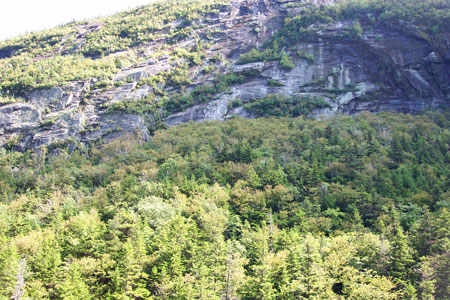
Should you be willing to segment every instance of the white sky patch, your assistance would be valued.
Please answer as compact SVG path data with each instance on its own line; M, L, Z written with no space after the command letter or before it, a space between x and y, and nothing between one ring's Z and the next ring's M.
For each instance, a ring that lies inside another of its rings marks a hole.
M0 7L0 41L23 33L39 31L43 29L47 29L70 22L74 20L79 21L99 16L104 16L135 7L153 2L152 0L3 0Z

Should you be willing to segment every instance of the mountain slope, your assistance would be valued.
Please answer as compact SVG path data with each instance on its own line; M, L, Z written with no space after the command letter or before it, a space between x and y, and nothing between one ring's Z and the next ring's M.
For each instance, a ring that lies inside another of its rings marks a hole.
M250 118L261 116L333 115L337 113L354 114L364 111L394 111L417 113L424 109L447 107L449 99L450 65L449 1L432 0L424 3L411 0L395 2L386 1L310 2L265 0L239 1L203 1L189 0L160 2L102 19L67 25L3 42L0 46L1 89L4 95L0 109L0 145L19 150L51 145L55 146L109 140L125 134L138 134L145 141L155 129L190 121L221 120L235 116Z
M156 3L106 18L71 24L5 41L0 44L0 239L0 299L93 299L150 300L154 299L277 300L306 299L448 300L450 291L450 115L448 111L449 23L449 0L408 0L292 1L272 0L224 1L176 0Z
M450 188L450 115L431 112L420 116L386 113L374 114L364 113L354 117L339 116L324 120L306 120L302 118L260 118L185 124L157 131L149 142L142 144L131 138L115 140L109 144L74 151L60 150L59 155L46 156L47 152L27 153L0 151L0 298L31 299L236 299L250 300L271 299L380 299L448 299L450 282Z

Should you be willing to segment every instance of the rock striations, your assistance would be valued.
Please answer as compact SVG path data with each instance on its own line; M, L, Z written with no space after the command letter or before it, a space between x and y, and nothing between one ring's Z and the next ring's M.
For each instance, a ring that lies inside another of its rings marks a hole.
M66 145L108 140L127 134L137 134L143 140L149 139L152 130L191 121L222 120L235 116L246 118L258 117L246 108L244 104L274 94L289 97L321 97L327 104L307 112L310 117L327 117L340 113L352 115L364 111L394 111L414 114L426 109L438 109L449 105L450 98L450 31L430 37L424 30L410 24L397 25L371 24L367 19L349 20L313 24L316 36L282 49L290 58L293 64L290 68L283 68L278 61L263 61L237 64L240 55L264 44L283 27L285 18L301 11L301 7L290 3L300 1L264 0L234 0L227 6L199 23L190 34L174 44L169 44L163 39L136 46L137 62L124 68L112 77L115 84L105 87L98 87L96 78L73 82L66 85L45 89L38 89L24 93L18 102L0 104L0 145L22 151L43 146ZM174 95L192 93L196 88L213 83L218 74L244 74L245 79L231 84L227 89L218 91L202 102L196 101L180 110L165 110L159 106L155 111L146 113L123 109L111 110L115 103L145 99L150 94L155 95L155 102L171 99ZM205 55L201 63L190 65L186 72L190 82L179 86L167 84L155 87L146 83L145 79L172 70L179 62L170 58L170 52L178 48L189 49L208 34L208 46L202 50ZM359 25L361 29L357 37L348 35L348 29ZM308 1L314 5L333 5L333 1ZM0 49L0 56L7 57L15 51L10 49ZM176 26L183 20L174 20L172 24ZM165 54L153 55L163 48ZM216 71L205 72L207 66ZM92 26L83 30L97 30Z

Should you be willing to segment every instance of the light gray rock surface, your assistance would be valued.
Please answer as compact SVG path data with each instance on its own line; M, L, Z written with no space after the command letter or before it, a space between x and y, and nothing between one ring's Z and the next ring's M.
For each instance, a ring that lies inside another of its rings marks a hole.
M244 104L271 94L281 94L287 96L310 96L324 99L330 106L311 111L310 117L330 117L338 113L353 115L365 111L393 111L416 114L425 109L448 106L450 101L450 32L445 32L435 40L425 39L421 29L410 26L400 28L360 23L364 33L360 39L346 38L343 34L347 28L354 25L354 21L346 20L334 23L314 25L318 32L315 38L284 49L290 56L295 66L292 70L282 70L277 62L258 62L239 66L236 61L241 54L261 45L280 29L285 16L302 8L290 8L291 0L234 0L230 7L221 11L206 24L198 27L192 35L166 51L171 51L178 47L190 48L199 37L209 33L211 46L205 50L206 57L203 65L190 67L188 71L192 84L182 88L150 84L144 79L166 72L182 61L172 61L168 55L153 56L164 45L166 41L154 41L138 49L144 58L137 63L118 72L113 79L115 84L108 88L94 88L97 79L71 83L66 86L32 91L24 96L22 102L0 105L0 145L23 151L27 149L67 142L88 143L99 140L110 140L125 135L133 135L144 141L149 140L152 130L163 125L171 126L190 121L223 120L235 116L246 118L258 117L242 107L231 107L234 100L241 100ZM171 113L158 111L152 114L122 110L111 112L108 108L115 103L134 100L142 100L154 95L156 102L163 101L164 96L169 99L176 93L184 93L204 84L211 84L216 76L231 72L238 74L251 72L255 75L238 84L234 84L226 93L214 95L208 103L195 103L184 111ZM207 65L207 59L218 56L224 58L214 63L215 72L205 74L201 69ZM13 49L7 49L0 53L0 58L12 55ZM333 4L331 0L313 0L317 4ZM268 81L276 81L278 86L270 86Z

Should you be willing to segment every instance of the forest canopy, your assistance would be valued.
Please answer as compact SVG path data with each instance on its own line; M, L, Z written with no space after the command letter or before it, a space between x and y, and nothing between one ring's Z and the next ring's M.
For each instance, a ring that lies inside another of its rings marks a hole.
M158 131L148 143L139 144L132 136L97 147L81 148L71 153L64 147L24 153L1 150L0 161L0 296L9 300L18 288L30 299L369 299L449 299L450 232L450 176L450 121L448 113L429 113L419 116L385 113L374 115L365 113L355 117L340 116L321 122L302 118L236 119L223 122L190 123Z

